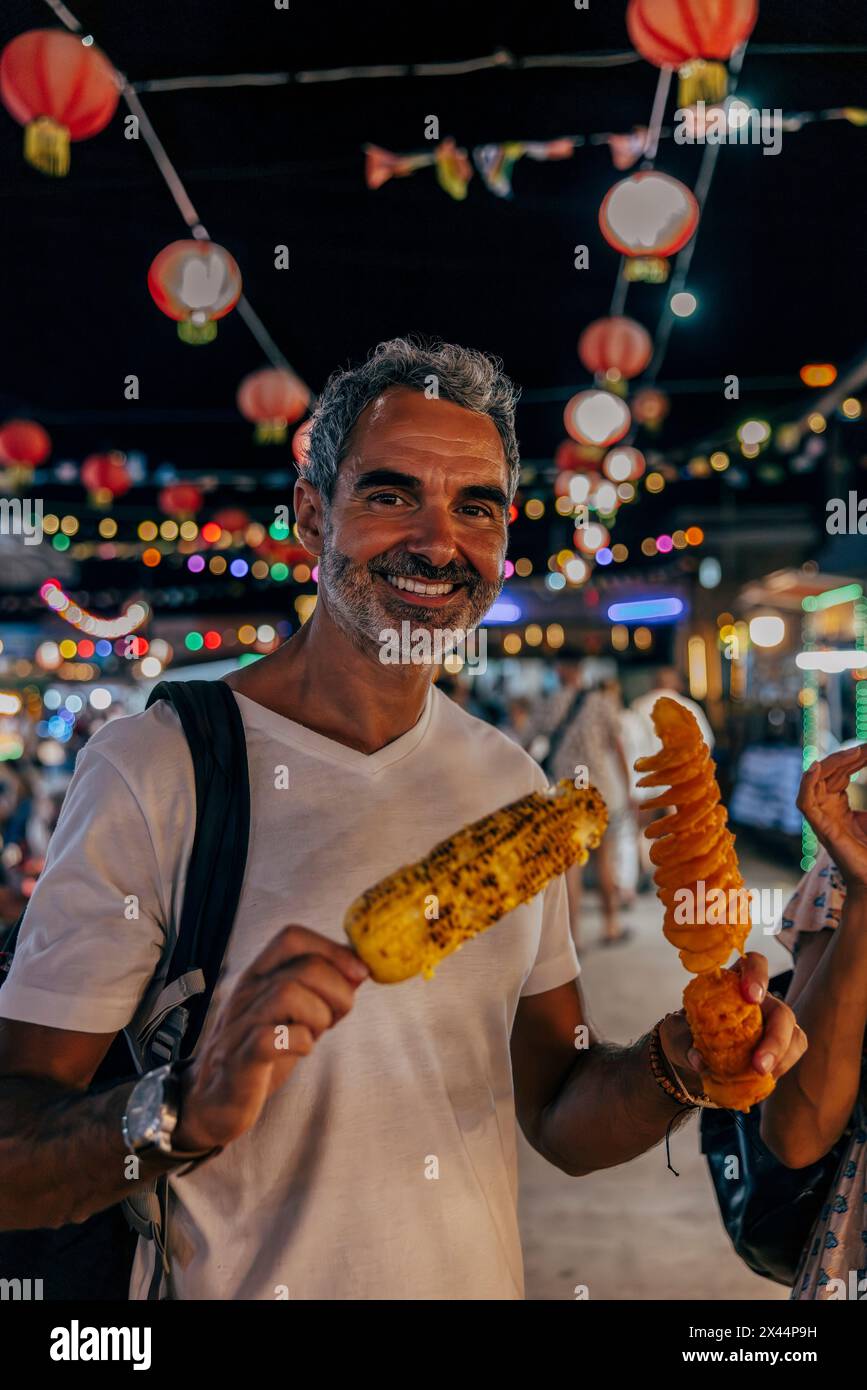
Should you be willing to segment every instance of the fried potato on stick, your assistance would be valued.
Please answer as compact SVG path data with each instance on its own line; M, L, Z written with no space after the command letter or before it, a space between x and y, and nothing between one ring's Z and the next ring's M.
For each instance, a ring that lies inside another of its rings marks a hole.
M658 896L666 908L663 929L666 938L678 949L683 966L696 976L684 989L683 1001L694 1043L708 1066L703 1078L707 1095L722 1107L746 1111L773 1090L773 1077L756 1072L749 1061L764 1029L761 1008L743 999L736 972L723 968L735 949L741 957L750 927L749 897L739 871L734 835L729 831L712 760L693 714L676 700L662 696L653 707L652 718L663 749L634 763L643 788L666 788L645 806L674 809L674 813L651 824L644 833L654 842L650 853Z

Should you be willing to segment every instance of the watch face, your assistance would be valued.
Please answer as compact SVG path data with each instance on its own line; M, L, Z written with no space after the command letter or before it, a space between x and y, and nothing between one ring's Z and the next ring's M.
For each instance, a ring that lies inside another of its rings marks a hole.
M126 1114L126 1125L134 1150L155 1146L170 1152L170 1137L177 1120L175 1109L167 1103L167 1083L170 1066L166 1065L144 1075L135 1086L128 1100Z

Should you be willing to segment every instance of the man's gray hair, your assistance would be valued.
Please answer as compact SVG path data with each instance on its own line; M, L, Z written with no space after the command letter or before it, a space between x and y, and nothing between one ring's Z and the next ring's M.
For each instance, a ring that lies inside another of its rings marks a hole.
M509 499L513 497L519 482L520 466L514 418L519 391L502 370L502 362L486 353L454 344L406 337L380 343L361 366L333 372L317 401L307 442L307 457L302 470L303 476L315 485L326 500L330 502L349 435L365 407L389 387L400 386L446 400L490 418L500 434L509 475Z

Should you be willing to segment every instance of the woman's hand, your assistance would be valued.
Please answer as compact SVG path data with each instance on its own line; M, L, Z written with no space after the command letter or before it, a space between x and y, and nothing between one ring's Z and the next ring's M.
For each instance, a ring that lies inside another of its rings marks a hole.
M811 766L802 779L797 805L843 876L847 889L867 893L867 812L853 811L846 792L851 777L867 765L867 743L852 748L835 753Z

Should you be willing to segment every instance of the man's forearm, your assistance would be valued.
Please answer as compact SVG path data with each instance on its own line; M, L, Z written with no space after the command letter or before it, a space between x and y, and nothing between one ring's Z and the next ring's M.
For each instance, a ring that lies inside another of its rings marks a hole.
M681 1125L693 1112L670 1098L656 1082L651 1071L649 1034L628 1046L598 1042L579 1056L555 1099L545 1108L540 1131L540 1148L550 1161L574 1177L624 1163L660 1143L673 1121Z
M4 1078L0 1080L0 1230L18 1230L60 1226L81 1220L130 1196L161 1173L180 1167L179 1161L160 1156L137 1159L137 1180L127 1176L131 1159L123 1143L121 1122L133 1081L96 1095L71 1092L54 1082L33 1078Z

